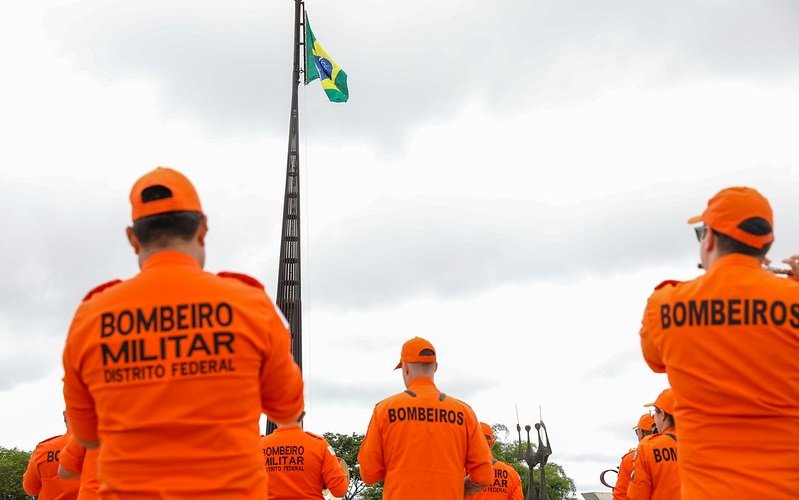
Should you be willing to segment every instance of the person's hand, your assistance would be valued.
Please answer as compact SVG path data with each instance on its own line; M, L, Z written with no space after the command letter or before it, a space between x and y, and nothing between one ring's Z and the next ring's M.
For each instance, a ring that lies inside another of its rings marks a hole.
M339 465L342 470L345 474L348 482L350 481L350 475L349 468L346 462L343 458L339 457L337 457Z
M487 486L473 483L468 477L464 477L464 498L465 498L478 492Z
M791 269L792 274L790 277L793 279L799 279L799 254L795 254L788 258L782 260L782 262L789 265Z

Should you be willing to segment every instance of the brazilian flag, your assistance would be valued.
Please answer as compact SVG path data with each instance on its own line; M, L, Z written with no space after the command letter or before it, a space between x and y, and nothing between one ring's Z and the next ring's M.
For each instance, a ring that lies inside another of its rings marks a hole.
M314 36L306 12L305 17L305 85L319 77L323 88L331 102L346 102L348 98L347 75L328 55Z

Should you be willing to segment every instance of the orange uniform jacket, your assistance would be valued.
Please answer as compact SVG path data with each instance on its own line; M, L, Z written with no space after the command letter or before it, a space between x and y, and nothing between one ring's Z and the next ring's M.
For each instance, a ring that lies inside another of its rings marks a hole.
M299 427L277 428L271 435L261 437L261 442L268 479L268 500L279 500L322 499L322 490L326 488L336 497L342 497L346 494L349 484L345 473L341 468L333 450L324 438L304 431Z
M99 481L97 477L97 463L98 449L92 449L88 450L79 444L74 435L70 435L64 447L61 452L60 459L61 467L80 474L80 488L78 496L78 500L93 500L98 498Z
M494 478L492 484L475 494L467 498L470 500L523 500L524 496L519 475L511 465L501 461L494 461L493 466L493 472Z
M746 498L795 499L799 488L799 319L799 282L775 276L761 269L757 259L733 253L716 260L706 274L692 281L662 286L651 295L644 314L641 335L643 354L650 367L657 372L667 372L675 401L675 418L678 428L683 499Z
M101 498L252 498L266 495L266 479L259 439L259 419L262 409L275 421L286 422L297 416L303 409L303 386L300 372L289 351L290 336L282 317L261 288L236 277L221 277L203 271L195 260L184 253L162 251L146 259L140 273L131 279L106 288L85 300L75 313L64 351L64 388L67 416L75 435L82 440L101 440L98 462Z
M622 457L619 467L617 478L613 491L613 500L628 500L627 491L630 481L633 464L634 455L636 450L632 449Z
M679 500L681 488L677 448L677 443L673 428L667 428L663 434L656 434L640 442L633 459L633 468L626 496L631 500Z
M80 482L76 480L61 480L58 475L58 469L61 451L69 435L69 433L54 437L41 442L37 445L31 456L26 470L23 476L23 488L28 495L37 496L41 500L73 500L77 498Z
M428 498L462 500L464 493L464 477L467 473L475 484L492 484L492 456L475 414L468 405L439 391L431 378L421 377L410 382L408 390L385 399L376 405L358 456L361 477L368 485L385 478L383 496L384 500Z

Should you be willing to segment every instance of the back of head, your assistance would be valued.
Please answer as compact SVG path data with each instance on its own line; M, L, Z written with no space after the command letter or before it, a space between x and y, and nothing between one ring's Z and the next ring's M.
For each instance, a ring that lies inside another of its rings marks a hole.
M145 247L161 248L168 246L176 240L189 242L196 233L204 217L199 197L192 183L182 174L170 168L159 167L137 180L130 193L130 200L132 208L133 232L141 245Z
M756 257L762 257L766 255L774 239L773 230L773 214L770 204L764 196L754 189L746 187L730 187L722 190L709 200L707 207L702 214L689 219L688 223L695 223L702 222L717 235L720 254L739 253Z
M429 341L420 337L415 337L403 343L400 360L394 369L399 369L405 363L415 366L423 370L435 365L437 361L435 348Z
M481 430L487 441L489 448L492 448L495 442L495 436L493 430L489 424L482 422L480 422Z
M639 432L641 438L647 435L652 434L655 426L655 420L649 413L645 413L639 417L637 424L632 428Z

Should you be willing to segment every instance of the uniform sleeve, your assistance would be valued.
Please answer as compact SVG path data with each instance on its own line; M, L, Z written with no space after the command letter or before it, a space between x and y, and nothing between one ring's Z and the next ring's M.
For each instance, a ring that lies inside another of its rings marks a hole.
M493 456L491 452L476 416L470 407L464 404L464 412L467 417L467 451L465 468L471 482L477 484L486 486L492 484L493 476Z
M630 478L632 470L632 460L633 452L625 454L620 463L617 479L613 491L613 500L627 500L627 490L630 482Z
M347 491L349 484L346 474L339 464L338 459L330 446L325 440L324 444L326 448L322 452L322 464L321 468L323 483L328 490L336 497L344 497Z
M627 492L627 495L630 500L650 500L652 492L652 479L651 472L647 458L642 445L639 444L633 464L630 482Z
M82 379L80 371L80 364L75 344L76 332L80 308L70 328L63 354L64 377L63 382L63 390L66 408L66 414L72 433L79 439L86 441L97 441L97 416L95 410L94 401L86 385Z
M509 465L509 476L510 482L509 486L508 495L509 500L524 500L524 498L521 483L521 479L519 475L513 467Z
M265 413L276 423L290 423L296 421L304 409L303 383L301 371L293 359L290 349L290 333L271 301L264 295L264 305L268 307L260 323L267 330L270 342L261 370L260 379L262 406Z
M77 438L72 434L68 439L64 447L61 451L59 459L60 467L79 474L82 472L86 449L77 442Z
M23 476L23 488L26 493L31 496L36 496L40 493L42 485L41 479L37 465L40 453L40 448L38 445L32 454L25 472Z
M368 485L384 479L386 473L384 461L382 441L382 435L379 418L379 407L375 406L367 431L360 448L358 456L358 460L360 468L360 474L363 481Z
M652 370L658 373L665 373L665 366L662 360L660 349L655 340L655 336L659 328L658 319L657 303L651 295L645 309L640 332L641 347L644 359Z

